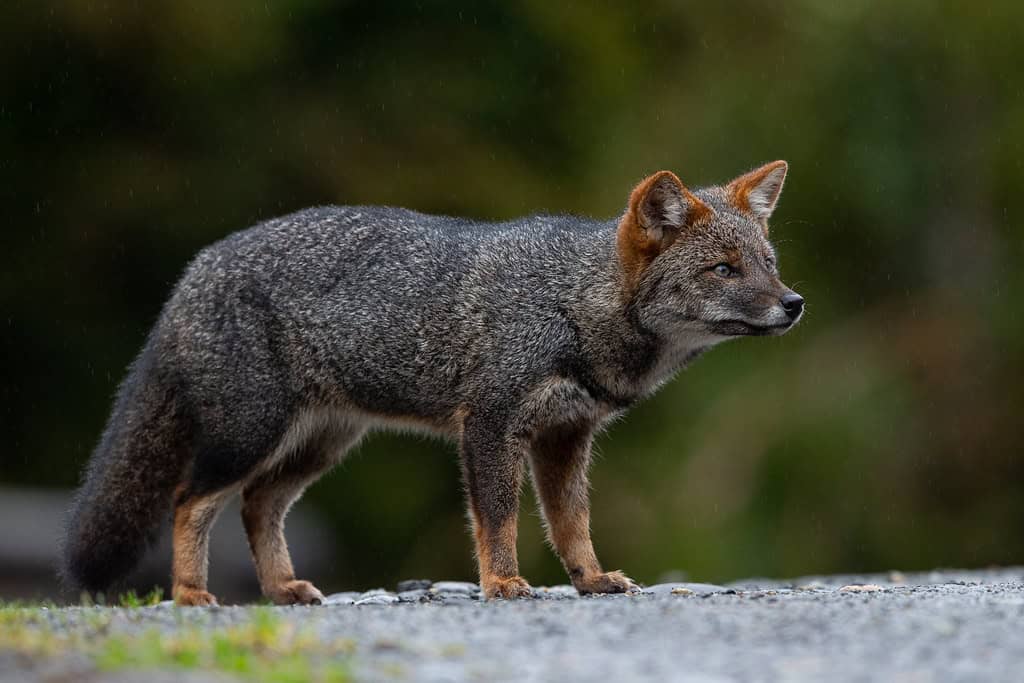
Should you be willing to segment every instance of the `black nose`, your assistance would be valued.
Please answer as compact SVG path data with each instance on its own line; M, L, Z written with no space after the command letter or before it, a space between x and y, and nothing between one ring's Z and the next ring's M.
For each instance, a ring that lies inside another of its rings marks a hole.
M794 292L789 292L782 297L780 301L782 307L787 316L792 320L796 320L800 315L803 309L804 303L804 299L798 294Z

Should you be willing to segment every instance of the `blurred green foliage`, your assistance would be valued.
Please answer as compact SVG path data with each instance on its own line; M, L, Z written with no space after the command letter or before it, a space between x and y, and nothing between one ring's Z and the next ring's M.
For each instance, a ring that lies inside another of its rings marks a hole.
M6 3L0 11L0 193L3 215L0 303L4 373L0 410L5 437L0 482L71 487L102 427L114 389L186 261L203 245L261 219L318 203L379 203L496 220L544 210L610 217L621 211L631 184L649 172L670 167L692 186L723 181L759 163L785 157L792 169L772 227L785 279L809 300L806 321L785 339L736 341L711 353L601 438L594 476L594 536L603 562L648 582L677 567L697 579L1024 562L1024 460L1021 456L1024 360L1022 201L1024 142L1024 4L1007 0L980 4L927 1L646 3L242 2L109 3L40 1ZM377 436L308 494L332 525L341 561L323 588L381 585L408 576L472 578L474 569L453 448L409 437ZM564 581L527 497L521 525L521 568L536 583Z

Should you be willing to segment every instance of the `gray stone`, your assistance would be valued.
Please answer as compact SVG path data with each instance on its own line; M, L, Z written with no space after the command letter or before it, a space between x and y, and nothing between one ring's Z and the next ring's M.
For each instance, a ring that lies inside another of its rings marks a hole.
M379 605L390 605L398 603L399 599L396 595L385 592L381 593L374 593L361 598L353 603L356 606Z
M474 594L466 593L448 592L450 593L441 593L433 594L431 601L443 604L464 604L482 600L482 596L479 592Z
M417 590L425 590L430 588L432 584L432 580L422 579L413 579L407 580L399 581L396 587L396 592L400 593Z
M404 590L397 593L397 596L400 602L426 602L431 600L431 593L425 589L411 589L409 590Z
M475 595L479 593L480 589L477 584L468 582L450 581L441 581L432 584L430 591L439 594L452 594Z
M350 605L360 598L362 594L358 592L340 592L326 596L324 603L326 605Z

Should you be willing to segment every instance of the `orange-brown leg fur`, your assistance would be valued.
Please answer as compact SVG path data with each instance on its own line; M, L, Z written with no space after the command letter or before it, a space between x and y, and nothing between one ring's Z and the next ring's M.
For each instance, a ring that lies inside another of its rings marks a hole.
M357 424L335 419L320 423L306 422L306 436L271 469L258 474L245 484L242 494L242 517L262 593L276 604L322 604L324 596L311 582L296 579L284 533L284 521L288 512L307 487L339 461L364 432L364 428Z
M247 485L243 491L242 517L263 594L276 604L321 604L325 597L312 583L296 579L284 533L284 519L289 509L302 493L328 466L318 464L307 471L287 471L267 473Z
M178 501L175 508L173 539L172 593L175 603L182 606L204 606L217 604L216 598L207 590L208 556L209 535L216 518L235 489L231 488L200 496L192 496Z
M469 507L475 538L481 588L486 599L502 598L507 599L531 596L530 586L519 574L516 547L518 510L524 462L523 449L518 444L502 443L494 439L484 430L473 438L463 437L463 462L469 497Z
M548 538L558 554L574 585L581 594L626 592L638 589L635 583L619 571L604 572L597 559L590 536L589 487L587 476L590 460L590 431L585 429L564 427L546 431L534 439L531 450L531 463L534 483L546 522Z
M487 525L482 521L481 516L474 511L473 515L476 546L479 567L481 587L487 599L501 598L506 599L521 597L529 597L532 593L530 586L519 574L516 548L517 528L517 516L512 516L496 527Z

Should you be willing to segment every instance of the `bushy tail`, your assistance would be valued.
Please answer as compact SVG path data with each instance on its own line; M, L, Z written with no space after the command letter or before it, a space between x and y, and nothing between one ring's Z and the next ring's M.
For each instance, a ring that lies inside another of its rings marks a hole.
M152 338L131 368L119 391L111 416L85 471L83 484L75 496L65 527L62 575L66 587L91 593L104 592L131 573L156 535L170 507L174 489L182 479L185 454L184 434L176 389L166 373L157 370Z

